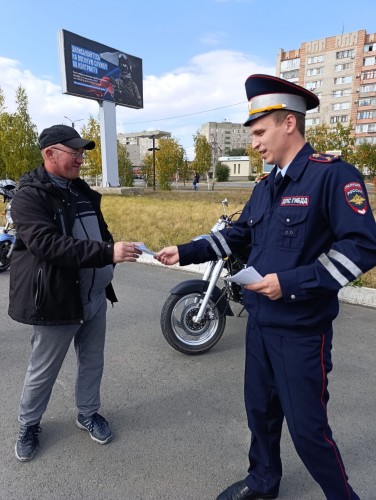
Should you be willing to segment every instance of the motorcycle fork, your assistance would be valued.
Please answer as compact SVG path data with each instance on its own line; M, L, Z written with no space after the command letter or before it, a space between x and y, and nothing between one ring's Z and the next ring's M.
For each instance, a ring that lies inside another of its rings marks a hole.
M205 272L204 278L210 276L210 278L207 289L204 293L204 297L201 303L197 316L193 319L197 324L202 320L205 314L206 308L209 300L223 269L225 262L221 259L216 262L214 266L210 265L207 272Z

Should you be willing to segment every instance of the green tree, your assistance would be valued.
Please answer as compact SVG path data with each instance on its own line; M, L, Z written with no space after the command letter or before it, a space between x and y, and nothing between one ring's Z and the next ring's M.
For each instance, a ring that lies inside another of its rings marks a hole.
M9 113L5 111L5 101L2 89L0 93L0 172L2 177L10 178L16 180L25 172L37 166L41 161L40 151L38 145L38 134L36 125L32 123L31 119L28 112L28 99L25 89L20 85L16 91L16 102L17 108L15 113Z
M258 175L262 174L263 170L263 162L260 153L254 149L253 149L251 145L248 145L247 150L247 154L249 158L252 170L252 172L255 172L257 176Z
M118 141L117 143L118 159L119 184L121 186L132 187L134 183L133 176L133 172L132 163L130 159L129 153L125 147Z
M201 175L207 175L212 165L212 148L205 136L197 132L197 134L193 136L194 143L195 157L192 163L192 169L197 171Z
M87 125L82 127L80 131L80 135L87 140L93 140L96 145L94 149L86 151L86 158L84 164L82 168L82 172L84 177L94 177L102 175L102 165L101 146L100 125L99 121L95 119L91 114L90 116Z
M171 190L171 181L179 170L183 165L184 151L176 139L167 137L161 137L158 141L158 146L159 150L156 155L156 172L159 188L163 190Z
M147 153L144 158L141 166L141 170L146 187L151 186L153 178L153 156L151 153Z
M218 161L216 167L216 180L219 182L224 182L228 181L230 173L230 169L229 166L222 163Z
M372 177L376 188L376 144L371 144L367 142L363 142L357 146L354 155L354 164L357 166L361 173L363 173L365 169L368 169L371 177Z
M355 140L353 133L352 125L344 126L340 123L337 123L334 128L325 123L322 124L315 126L309 128L306 133L306 138L315 150L321 153L325 153L327 151L341 151L342 158L347 161L353 161L353 157Z
M229 150L226 155L227 156L247 156L247 148L234 148L236 149Z

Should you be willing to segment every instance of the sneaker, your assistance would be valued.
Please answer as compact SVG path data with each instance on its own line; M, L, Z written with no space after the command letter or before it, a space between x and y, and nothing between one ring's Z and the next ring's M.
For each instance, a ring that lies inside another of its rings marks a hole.
M113 436L109 424L100 414L96 413L89 417L85 417L79 413L76 422L77 427L81 429L86 430L90 433L91 438L95 441L100 444L106 444L111 440Z
M15 454L18 460L22 462L25 461L29 461L33 459L36 453L39 443L38 435L42 430L39 423L30 426L22 425L20 426L19 435L15 447Z

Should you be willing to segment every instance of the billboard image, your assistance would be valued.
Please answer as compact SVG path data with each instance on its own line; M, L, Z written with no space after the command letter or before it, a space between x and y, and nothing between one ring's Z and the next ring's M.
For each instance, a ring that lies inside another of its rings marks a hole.
M63 93L74 95L91 99L112 101L119 105L139 109L143 108L143 90L142 59L85 38L65 30L59 30L59 47Z

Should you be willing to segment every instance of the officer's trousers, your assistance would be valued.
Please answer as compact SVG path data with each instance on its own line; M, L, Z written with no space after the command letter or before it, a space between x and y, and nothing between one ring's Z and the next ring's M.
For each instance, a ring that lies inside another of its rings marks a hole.
M89 416L97 412L100 406L100 386L103 372L105 336L106 332L106 301L104 294L94 303L85 307L85 320L81 325L35 326L31 341L31 353L21 396L19 415L19 421L25 425L32 425L39 423L47 407L53 387L73 338L77 361L77 370L75 390L76 404L79 413Z
M332 368L331 356L332 338L332 327L313 335L307 335L304 331L292 333L284 330L265 332L249 318L247 327L245 381L245 402L249 426L252 436L249 454L250 466L246 482L252 490L260 492L278 492L282 471L280 452L280 441L284 416L297 452L311 475L320 485L328 500L360 500L350 486L340 454L332 435L327 416L327 403L329 398L327 376Z

